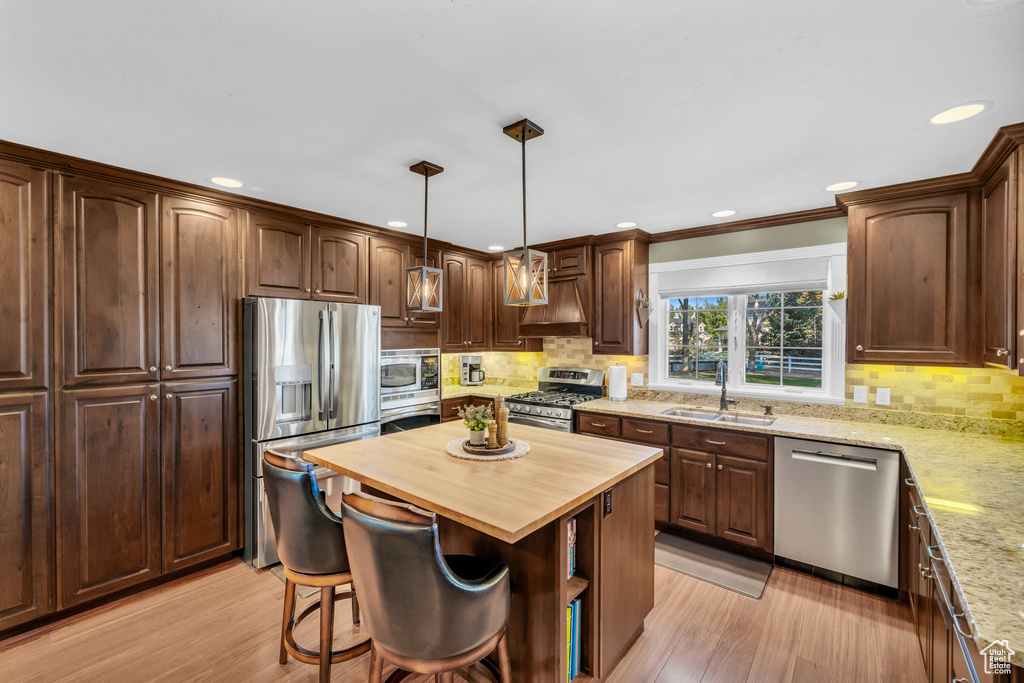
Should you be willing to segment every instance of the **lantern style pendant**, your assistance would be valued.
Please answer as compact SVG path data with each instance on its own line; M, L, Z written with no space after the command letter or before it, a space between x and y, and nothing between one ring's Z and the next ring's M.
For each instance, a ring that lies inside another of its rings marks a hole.
M548 304L547 255L543 252L528 248L526 224L526 144L527 140L543 135L543 130L526 118L503 128L503 132L522 144L523 241L522 249L506 253L503 260L504 282L504 305L521 306L543 305Z
M443 310L443 273L441 269L428 267L427 234L428 200L428 187L429 177L443 172L444 168L426 161L422 161L410 167L410 171L424 176L424 216L423 265L407 268L406 311L439 312Z

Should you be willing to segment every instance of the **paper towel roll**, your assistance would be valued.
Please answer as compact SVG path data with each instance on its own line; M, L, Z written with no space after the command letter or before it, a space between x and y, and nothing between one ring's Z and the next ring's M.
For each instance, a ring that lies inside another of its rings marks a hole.
M608 368L609 399L613 401L625 401L627 397L627 370L626 366L616 365Z

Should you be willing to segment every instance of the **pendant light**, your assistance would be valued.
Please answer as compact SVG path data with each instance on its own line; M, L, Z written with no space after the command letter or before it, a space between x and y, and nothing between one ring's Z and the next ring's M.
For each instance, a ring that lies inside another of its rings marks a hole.
M407 268L407 293L406 310L412 311L435 312L442 312L443 292L443 274L441 269L428 267L427 236L428 189L429 177L443 172L444 168L426 161L422 161L410 167L410 171L424 176L424 226L423 249L423 265Z
M522 148L523 235L523 245L521 250L509 252L504 256L503 266L504 276L504 305L519 306L545 305L548 301L547 270L547 254L528 248L526 225L526 144L527 140L543 135L543 130L526 118L516 123L504 127L503 133L521 142Z

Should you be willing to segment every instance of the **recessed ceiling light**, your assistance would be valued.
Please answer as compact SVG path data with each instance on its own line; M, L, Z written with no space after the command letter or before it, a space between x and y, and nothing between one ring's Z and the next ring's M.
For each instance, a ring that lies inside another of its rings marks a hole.
M978 101L957 106L938 113L930 118L930 123L939 125L957 122L970 118L979 114L991 105L991 103L982 101Z
M731 216L736 214L736 210L720 210L722 211L717 211L711 214L712 217L718 218L722 218Z
M616 228L632 228L637 226L636 222L626 221L628 222L623 222L616 224Z
M390 227L397 228L402 228L407 227L407 223L402 221L391 221L386 224Z
M222 177L211 177L211 182L220 186L231 188L237 188L242 187L242 183L236 180L228 178Z
M850 189L859 185L859 181L845 181L832 184L823 188L827 191L832 192L838 192Z
M491 251L501 251L505 249L502 245L491 245L487 248Z

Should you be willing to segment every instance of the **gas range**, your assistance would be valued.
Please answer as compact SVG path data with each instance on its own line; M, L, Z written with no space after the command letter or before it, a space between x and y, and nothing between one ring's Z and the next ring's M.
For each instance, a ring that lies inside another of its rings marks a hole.
M572 406L588 401L600 398L604 395L604 371L571 367L539 368L538 375L539 390L513 395L505 400L510 413L510 421L514 424L524 424L568 432L572 432Z

